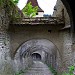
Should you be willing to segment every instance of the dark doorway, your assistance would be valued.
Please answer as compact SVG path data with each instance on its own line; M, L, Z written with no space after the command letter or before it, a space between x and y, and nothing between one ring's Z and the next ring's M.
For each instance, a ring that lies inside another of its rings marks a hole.
M33 60L41 60L41 55L37 53L33 53L32 56Z

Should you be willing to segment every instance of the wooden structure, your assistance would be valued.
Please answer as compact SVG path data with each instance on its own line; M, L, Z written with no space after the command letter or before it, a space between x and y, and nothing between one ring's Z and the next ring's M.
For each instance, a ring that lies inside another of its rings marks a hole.
M46 24L52 25L56 25L59 24L57 25L61 24L62 25L63 24L64 26L64 20L57 17L38 17L34 18L25 18L19 19L18 17L17 21L15 21L11 24L22 24L27 25L25 24L33 25Z

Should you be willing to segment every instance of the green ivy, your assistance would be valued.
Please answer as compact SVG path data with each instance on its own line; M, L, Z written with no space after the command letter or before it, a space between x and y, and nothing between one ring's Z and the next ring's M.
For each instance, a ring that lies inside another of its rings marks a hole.
M0 10L4 7L5 3L5 0L0 0Z
M7 2L7 1L10 2L11 1L12 3L16 4L20 1L19 0L0 0L0 6Z
M18 7L16 6L19 1L20 0L0 0L0 5L1 9L5 9L5 11L10 19L11 20L15 20L16 18L20 18L20 16L18 12Z
M10 0L15 4L17 4L19 1L20 0Z

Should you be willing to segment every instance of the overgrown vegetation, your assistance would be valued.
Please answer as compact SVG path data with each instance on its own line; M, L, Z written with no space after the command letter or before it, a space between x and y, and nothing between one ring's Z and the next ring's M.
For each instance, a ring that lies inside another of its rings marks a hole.
M20 71L15 73L15 75L22 75L27 72L27 71L30 66L22 70L20 70Z
M63 74L61 75L74 75L73 71L74 73L74 66L70 66L69 69L68 74L67 72L63 72Z
M10 18L10 22L17 20L18 17L21 21L21 19L23 15L21 15L23 11L23 14L28 17L31 17L36 16L37 10L38 10L38 6L34 7L31 5L31 2L26 5L23 9L22 12L17 6L17 2L18 4L19 0L0 0L0 11L3 9L5 9L5 12L8 16Z
M55 75L57 75L57 71L50 65L48 65L50 71Z
M70 66L68 72L64 72L60 74L65 75L74 75L73 71L74 73L74 66ZM48 66L50 71L55 75L58 75L56 70L50 65Z
M15 4L16 4L20 1L18 0L0 0L0 6L3 5L6 1L10 1Z
M33 7L31 4L31 2L29 2L22 10L24 15L28 17L31 17L36 16L37 10L38 10L38 6Z
M15 75L23 75L24 72L25 74L25 71L21 70L20 71L15 73Z
M7 14L11 21L12 20L16 20L16 18L20 18L21 16L18 11L19 10L17 6L17 3L20 1L18 0L0 0L0 10L5 9L5 14Z

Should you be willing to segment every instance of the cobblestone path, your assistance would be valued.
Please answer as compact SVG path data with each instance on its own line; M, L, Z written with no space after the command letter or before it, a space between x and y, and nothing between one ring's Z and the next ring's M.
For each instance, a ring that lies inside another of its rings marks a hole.
M46 67L48 66L43 63L39 61L34 61L34 65L33 63L32 67L29 68L24 75L53 75L50 71L48 67Z

